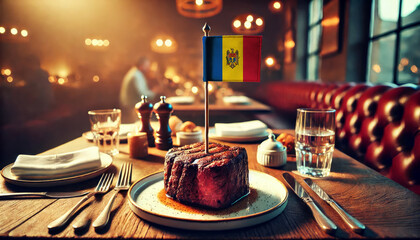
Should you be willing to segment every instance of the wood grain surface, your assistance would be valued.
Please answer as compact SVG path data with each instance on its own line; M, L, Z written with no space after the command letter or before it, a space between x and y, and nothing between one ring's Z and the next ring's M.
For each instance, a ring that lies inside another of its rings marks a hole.
M93 198L85 204L68 225L63 228L52 232L47 229L47 225L61 215L77 202L81 198L59 199L13 199L0 201L0 237L4 237L101 238L128 238L199 239L241 238L246 239L255 238L259 239L276 238L408 238L420 238L420 197L389 179L382 176L376 172L337 150L334 153L331 176L320 179L314 179L327 193L347 211L366 225L367 229L360 235L352 232L333 209L303 184L318 205L338 226L337 232L332 235L326 234L319 228L305 204L289 189L289 200L284 212L270 221L254 226L242 229L223 231L190 231L171 228L144 221L132 212L129 207L126 192L119 194L113 206L110 224L104 229L96 230L91 226L83 231L75 232L71 226L78 218L85 214L89 214L92 218L96 218L110 197L111 193L99 197ZM151 147L147 159L130 159L127 153L128 149L126 144L120 145L121 153L114 157L113 165L108 171L117 173L123 163L128 161L134 163L133 176L133 182L156 171L162 171L165 152ZM281 174L286 171L296 174L295 158L289 155L286 166L279 168L269 168L259 165L256 160L257 143L238 144L234 143L223 143L229 145L241 145L247 149L249 160L249 168L267 173L284 182ZM48 151L42 154L51 154L77 150L93 144L82 138L78 138L63 145ZM92 190L96 185L99 177L87 181L69 186L39 189L37 191L47 190L52 191ZM28 191L33 189L14 186L7 183L1 177L0 182L0 192ZM275 133L286 132L293 132L290 130L276 130ZM299 182L303 183L303 177L297 176Z

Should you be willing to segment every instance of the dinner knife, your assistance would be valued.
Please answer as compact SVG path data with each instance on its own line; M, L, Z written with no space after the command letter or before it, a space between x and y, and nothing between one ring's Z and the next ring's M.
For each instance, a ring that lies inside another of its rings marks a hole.
M331 198L329 196L321 187L312 181L312 179L307 178L303 180L308 184L308 185L318 196L329 204L340 216L345 222L354 232L359 233L363 232L365 228L365 225L363 224L355 218L348 213L339 205Z
M89 193L87 192L20 192L16 193L1 193L0 195L0 199L7 198L26 197L38 196L42 197L55 198L70 198L83 196Z
M291 188L296 194L299 197L309 206L316 221L321 228L328 233L333 233L337 228L337 226L320 210L306 191L295 179L291 174L287 173L283 173L283 177Z

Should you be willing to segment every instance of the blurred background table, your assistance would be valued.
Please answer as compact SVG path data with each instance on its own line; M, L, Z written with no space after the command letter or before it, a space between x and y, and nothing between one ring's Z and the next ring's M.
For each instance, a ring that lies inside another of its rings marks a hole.
M229 104L224 102L223 99L219 98L209 102L210 120L210 125L214 125L214 123L221 123L236 122L252 120L260 118L256 115L260 115L268 114L272 111L271 107L253 99L249 98L249 103L245 104ZM204 102L196 101L191 104L172 104L174 110L173 115L176 115L184 121L192 121L199 125L204 126Z

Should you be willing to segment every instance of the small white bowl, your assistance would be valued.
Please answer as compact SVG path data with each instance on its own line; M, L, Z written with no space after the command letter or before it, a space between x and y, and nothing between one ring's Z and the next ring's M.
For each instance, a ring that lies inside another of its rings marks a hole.
M176 134L178 145L181 146L182 146L204 141L203 140L202 133L201 131L197 131L193 132L177 132Z
M268 139L266 140L258 146L257 157L257 162L262 165L264 166L271 167L279 167L285 165L287 160L287 156L286 147L283 146L280 142L276 141L274 134L270 134Z

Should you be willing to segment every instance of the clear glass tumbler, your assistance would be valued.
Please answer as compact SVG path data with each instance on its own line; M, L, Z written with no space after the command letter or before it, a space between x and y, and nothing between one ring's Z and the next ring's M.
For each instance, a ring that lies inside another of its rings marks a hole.
M103 110L92 110L88 112L91 125L91 130L94 136L94 141L99 148L100 152L106 153L111 155L115 155L119 153L118 146L119 148L119 133L121 122L121 109L105 109Z
M295 130L296 137L295 138L295 145L297 169L299 173L316 177L324 177L329 175L331 167L335 143L335 109L319 109L299 108L297 110L297 114Z

